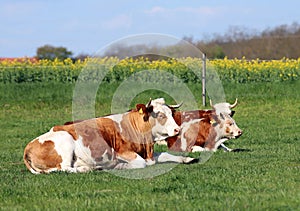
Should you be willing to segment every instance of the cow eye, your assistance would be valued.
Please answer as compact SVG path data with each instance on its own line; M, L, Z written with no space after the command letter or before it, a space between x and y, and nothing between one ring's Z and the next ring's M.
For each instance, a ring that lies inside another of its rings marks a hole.
M158 119L159 118L163 119L166 118L165 114L161 113L159 113L158 115Z

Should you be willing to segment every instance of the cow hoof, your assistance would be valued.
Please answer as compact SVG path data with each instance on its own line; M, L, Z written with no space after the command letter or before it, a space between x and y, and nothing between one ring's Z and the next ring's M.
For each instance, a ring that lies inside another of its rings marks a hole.
M226 148L228 149L223 149L224 152L230 152L234 151L234 149Z
M201 152L205 151L205 148L198 146L193 146L191 151L194 152Z
M79 166L81 167L77 167L76 170L77 172L82 173L88 172L92 170L90 167L86 166Z
M183 159L183 163L187 164L194 163L198 160L196 158L186 157Z
M146 160L146 164L147 166L154 165L156 163L155 160L154 160L148 159L150 160Z

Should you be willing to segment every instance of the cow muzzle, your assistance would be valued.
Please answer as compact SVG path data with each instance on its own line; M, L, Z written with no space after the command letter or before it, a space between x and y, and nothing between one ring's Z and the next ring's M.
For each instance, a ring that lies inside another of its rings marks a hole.
M174 127L170 128L166 131L168 131L167 134L169 137L175 136L179 134L180 132L180 127Z
M235 139L239 138L243 133L243 131L242 130L238 130L236 136L235 134Z
M180 128L178 127L179 128L175 128L174 131L174 136L179 134L180 132Z

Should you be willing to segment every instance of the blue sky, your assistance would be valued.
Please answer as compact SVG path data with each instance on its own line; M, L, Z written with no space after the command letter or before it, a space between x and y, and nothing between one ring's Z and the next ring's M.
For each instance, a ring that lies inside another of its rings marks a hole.
M73 52L75 56L81 53L91 54L110 43L127 36L146 33L161 33L181 38L185 36L192 36L196 41L217 33L222 35L231 27L244 27L248 29L260 31L269 27L273 27L284 24L300 23L300 0L264 0L239 1L227 0L189 0L185 1L181 0L117 0L102 1L98 0L69 0L1 0L0 5L0 57L12 57L35 56L37 48L46 44L65 47Z

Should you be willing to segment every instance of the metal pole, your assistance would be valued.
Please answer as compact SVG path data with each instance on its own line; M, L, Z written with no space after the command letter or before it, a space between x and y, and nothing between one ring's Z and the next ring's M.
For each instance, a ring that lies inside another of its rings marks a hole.
M203 66L202 71L202 105L205 106L206 106L206 56L204 52L202 55L202 68Z

